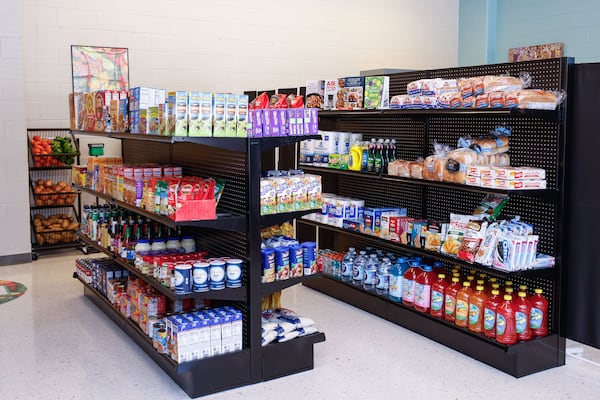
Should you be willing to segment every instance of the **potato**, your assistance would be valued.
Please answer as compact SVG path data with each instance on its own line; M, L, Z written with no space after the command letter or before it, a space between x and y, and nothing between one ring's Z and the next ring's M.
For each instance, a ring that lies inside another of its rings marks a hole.
M61 223L62 230L63 229L67 229L69 225L70 224L68 220L64 219L63 219Z
M65 228L68 230L75 230L79 228L79 224L78 222L74 222L67 226L69 227Z

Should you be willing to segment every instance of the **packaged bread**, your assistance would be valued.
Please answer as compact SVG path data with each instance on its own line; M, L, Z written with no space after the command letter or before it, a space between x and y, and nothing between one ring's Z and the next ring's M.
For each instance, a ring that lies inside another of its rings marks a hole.
M483 137L471 140L471 148L484 154L494 154L507 152L509 149L509 140L508 136L499 136L495 137Z
M489 99L489 94L487 93L481 93L475 97L475 100L473 106L475 108L489 108L490 104Z
M427 157L424 161L423 175L423 179L431 180L436 181L443 181L443 173L447 159L447 155L450 150L449 146L434 142L433 146L434 148L434 154Z
M465 184L467 176L467 170L470 165L476 165L480 158L477 152L469 148L459 148L448 153L448 159L446 163L446 166L443 172L443 180L447 182L452 182L460 184Z
M409 163L410 177L417 179L423 179L423 174L424 162L421 160L417 160L419 161L411 162Z
M409 96L414 96L423 94L422 93L422 88L423 80L416 80L418 81L413 81L408 83L407 86L407 92Z
M442 95L446 93L460 93L458 83L456 79L438 79L434 81L435 89L435 95L438 96Z
M483 76L480 76L471 78L470 77L473 90L473 96L476 96L484 92L484 78Z
M529 89L517 91L516 95L517 97L517 107L525 109L554 110L559 104L563 102L566 95L565 92L557 92Z
M489 93L489 107L492 108L504 108L505 104L504 92L500 91L497 91Z
M471 78L461 78L457 80L458 89L461 94L462 98L465 99L473 96L473 79Z
M510 158L507 152L504 153L492 154L485 155L485 156L487 160L486 165L488 165L494 167L506 167L510 166Z
M437 97L438 107L448 109L461 108L463 100L459 92L448 92L450 93L445 93Z
M483 77L484 92L487 93L498 91L507 91L520 90L524 88L528 87L531 82L531 76L527 73L521 73L519 77L515 77L507 75L503 76L493 76L489 75Z
M412 106L412 101L409 95L397 95L392 97L390 101L390 108L393 109L405 109L410 108L411 104Z
M395 160L388 164L388 175L404 177L410 177L409 161L404 160Z

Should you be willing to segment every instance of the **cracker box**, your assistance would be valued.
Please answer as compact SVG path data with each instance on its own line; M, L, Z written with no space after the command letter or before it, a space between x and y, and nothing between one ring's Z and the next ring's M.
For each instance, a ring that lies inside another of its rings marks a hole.
M325 92L325 80L307 80L306 83L306 87L305 106L308 108L323 108L323 99Z
M248 127L248 105L249 99L248 95L238 95L237 107L236 116L237 121L236 134L237 137L247 137Z
M263 109L256 109L251 111L252 119L252 137L263 137Z
M289 136L289 129L288 114L287 109L279 109L277 110L276 110L279 114L280 132L280 136Z
M292 110L296 111L295 112L296 124L296 135L300 136L304 134L304 108L297 108Z
M188 119L189 115L188 102L188 92L184 91L177 91L173 92L175 104L174 105L174 110L175 127L173 135L176 136L188 136Z
M331 79L324 82L324 92L323 105L323 109L328 110L336 110L336 95L338 87L338 79Z
M542 180L546 178L545 171L544 169L529 167L498 167L494 169L494 177L499 179L516 180L528 179L533 180Z
M158 106L151 106L153 107L149 107L148 112L149 117L148 122L148 134L157 135L158 135L159 131L159 110Z
M296 115L294 109L286 109L288 129L288 136L297 136L297 124Z
M364 99L364 109L389 109L389 76L372 76L365 78Z
M381 209L376 216L375 235L376 236L386 239L390 239L390 233L393 227L395 229L394 224L390 227L392 217L405 217L407 213L406 208L400 208L396 209Z
M225 119L225 136L231 137L235 137L237 134L237 108L238 96L235 94L226 94Z
M374 235L375 215L375 209L371 208L365 208L363 211L363 229L362 233L370 235Z
M338 79L338 85L335 97L335 108L339 110L348 110L363 109L364 83L364 77L347 77Z
M158 134L162 136L166 136L167 134L167 123L166 110L167 102L158 105Z
M201 129L201 113L200 109L201 105L201 96L200 92L189 92L189 113L188 124L189 122L188 131L188 136L193 137L202 136L200 135Z
M225 93L217 93L214 95L213 114L213 136L218 137L224 137L225 135L226 122L225 119L226 97Z

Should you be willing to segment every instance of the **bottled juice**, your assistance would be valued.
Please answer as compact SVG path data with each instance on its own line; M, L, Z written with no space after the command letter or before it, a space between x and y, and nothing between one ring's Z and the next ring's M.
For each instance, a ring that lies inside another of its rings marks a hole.
M469 306L470 295L471 296L473 292L469 285L471 285L469 281L465 281L462 288L458 291L456 298L456 316L455 323L457 326L466 327L468 326Z
M432 286L431 305L430 314L435 317L442 318L444 313L444 303L445 295L448 284L445 279L445 274L439 273L437 279Z
M534 295L530 299L531 304L530 323L530 328L533 336L536 337L547 336L548 332L548 318L548 301L543 295L543 290L538 288L534 290Z
M476 282L476 286L480 286L484 287L484 291L486 291L485 284L485 280L481 279L478 279Z
M526 341L531 339L532 335L529 324L531 309L531 304L527 298L527 293L523 291L518 291L518 298L514 301L517 339L520 341Z
M504 294L504 300L497 306L496 331L496 340L500 343L509 345L517 342L515 312L512 301L512 296L509 294Z
M469 330L479 333L483 333L484 315L484 305L487 300L487 296L485 293L483 285L478 285L475 292L470 296L469 301L469 317L468 326Z
M506 290L510 288L510 289L514 289L513 284L513 282L511 281L505 281L504 284L504 291L506 294Z
M414 292L415 290L414 301L414 306L416 310L425 313L429 313L431 305L431 288L436 279L436 276L430 265L425 265L420 273L418 273L415 279Z
M453 322L455 321L456 311L456 306L457 294L461 287L458 277L452 277L452 282L446 290L444 298L444 319Z
M483 332L486 337L495 338L496 336L496 316L497 308L501 301L498 288L491 291L491 296L487 300L484 305L484 321Z
M410 262L410 266L403 276L402 289L402 303L408 306L412 307L414 303L415 285L414 285L416 277L419 271L419 264L415 261Z
M403 281L403 277L406 271L409 267L408 260L403 257L398 257L394 266L390 270L389 294L389 298L394 301L399 302L401 301L402 297Z
M498 278L492 277L490 278L489 278L486 286L487 286L490 292L494 289L494 286L492 285L498 284L497 279Z
M530 300L530 298L527 292L528 287L525 285L519 285L519 292L525 292L525 298L528 300Z

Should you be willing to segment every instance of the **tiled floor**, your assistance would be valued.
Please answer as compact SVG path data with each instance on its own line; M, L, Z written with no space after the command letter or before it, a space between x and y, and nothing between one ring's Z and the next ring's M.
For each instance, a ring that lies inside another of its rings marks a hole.
M204 397L213 400L238 399L285 400L308 399L459 399L598 399L600 392L600 350L568 341L568 347L576 350L583 349L582 359L567 355L567 365L522 378L516 379L461 354L379 318L301 286L284 291L283 304L313 318L327 337L328 341L315 345L315 370L267 382ZM0 305L0 399L186 399L187 395L128 337L88 300L82 296L82 285L71 277L75 258L82 255L72 253L65 255L44 255L35 263L0 268L0 279L22 282L28 287L27 293L19 299Z

